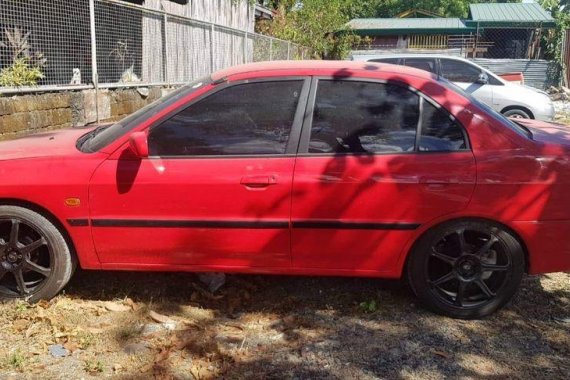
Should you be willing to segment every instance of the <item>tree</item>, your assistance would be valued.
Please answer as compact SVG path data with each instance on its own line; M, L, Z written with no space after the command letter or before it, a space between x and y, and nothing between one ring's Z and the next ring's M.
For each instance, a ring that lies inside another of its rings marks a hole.
M561 49L563 35L566 29L570 28L570 0L543 0L539 2L543 8L550 12L553 17L556 21L556 28L543 36L541 43L545 49L544 53L546 59L555 60L562 64Z
M336 34L337 32L346 28L346 24L350 19L349 7L354 4L355 0L307 0L299 1L285 0L273 2L277 5L275 18L271 21L262 21L257 26L258 31L283 39L291 41L310 48L316 58L342 59L347 55L352 45L361 38L351 33Z
M327 58L344 58L349 52L352 45L362 41L362 38L352 33L346 28L346 23L352 19L357 18L392 17L402 12L412 9L419 9L429 11L447 17L466 17L468 12L469 4L479 2L490 2L481 0L266 0L264 4L275 8L277 13L273 21L262 21L256 26L259 32L295 42L311 48L316 57ZM499 2L517 2L520 0L504 0Z

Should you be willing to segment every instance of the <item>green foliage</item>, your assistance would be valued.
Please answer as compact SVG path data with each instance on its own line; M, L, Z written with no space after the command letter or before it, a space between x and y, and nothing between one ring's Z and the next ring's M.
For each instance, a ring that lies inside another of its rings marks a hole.
M37 84L40 79L45 78L40 68L30 64L28 60L24 58L19 58L10 66L5 68L0 71L0 87L7 87L32 86Z
M259 32L295 42L308 47L314 52L314 58L343 59L348 55L353 45L366 43L366 40L356 35L346 28L346 23L354 18L392 17L405 11L413 9L429 11L447 17L467 17L469 4L480 2L491 2L483 0L267 0L265 4L276 9L277 13L273 21L262 21L256 26ZM498 2L517 2L521 0L499 0Z
M3 48L10 52L12 65L4 68L0 72L0 86L4 87L31 86L36 85L40 79L44 77L42 69L46 64L46 60L41 52L33 50L29 40L30 32L25 33L17 26L12 29L5 28L4 32L7 42L0 41L0 48Z
M21 371L23 370L25 365L26 359L25 357L20 350L16 350L16 351L9 355L5 357L4 362L4 366L2 367L6 367L14 369Z
M374 300L370 300L372 301L368 301L362 302L359 304L359 306L362 311L366 313L373 313L377 311L378 310L378 306L376 301Z
M349 31L339 34L335 33L346 28L346 23L350 20L348 8L355 0L304 0L300 2L286 0L274 3L278 6L276 15L272 21L262 21L256 26L259 32L283 39L292 41L311 49L315 58L341 59L347 56L353 44L359 42L360 38Z
M563 35L566 29L570 28L570 10L568 5L570 1L566 0L540 0L540 5L552 14L556 21L556 28L547 32L547 33L542 36L542 40L541 42L544 49L544 58L562 63L561 51Z
M89 373L100 373L104 372L104 366L102 362L99 360L89 359L84 362L84 370Z

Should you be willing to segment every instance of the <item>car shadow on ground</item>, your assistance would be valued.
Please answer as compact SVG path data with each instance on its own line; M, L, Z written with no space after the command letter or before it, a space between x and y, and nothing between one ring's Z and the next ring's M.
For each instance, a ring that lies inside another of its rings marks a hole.
M183 357L206 368L202 377L252 378L434 378L463 376L481 378L566 378L569 372L570 344L570 275L558 274L525 278L517 295L507 307L489 318L477 321L454 320L433 314L418 304L404 282L372 279L234 275L228 276L227 284L214 295L206 292L194 274L173 273L95 272L79 271L66 289L67 296L76 299L98 301L130 298L136 303L164 315L196 321L171 333L175 343L167 347L153 346L156 352L164 354L166 349L183 351ZM183 378L188 377L178 364L163 360L151 368L156 376ZM129 340L138 341L145 338L134 335ZM207 314L196 319L196 310Z

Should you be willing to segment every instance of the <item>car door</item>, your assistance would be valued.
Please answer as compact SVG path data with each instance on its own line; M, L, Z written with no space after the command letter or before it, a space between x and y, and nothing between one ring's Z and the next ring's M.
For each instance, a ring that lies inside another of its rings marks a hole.
M128 268L143 263L148 267L162 268L169 265L204 265L218 268L285 267L290 265L290 234L289 230L292 178L299 133L310 81L305 78L276 78L269 80L251 81L217 85L213 92L174 111L172 115L147 129L149 157L145 159L131 159L127 150L102 164L95 173L90 184L91 223L97 252L105 267Z
M386 275L397 275L395 271L400 251L422 224L444 215L458 211L466 207L472 193L475 181L475 163L464 129L441 107L412 91L404 84L374 82L355 79L339 80L320 78L313 81L308 109L294 174L292 220L292 255L294 267L340 270L382 271Z
M440 74L446 79L453 82L464 90L491 107L495 108L493 95L494 91L494 85L490 83L477 83L482 72L480 68L460 60L441 58L440 61Z

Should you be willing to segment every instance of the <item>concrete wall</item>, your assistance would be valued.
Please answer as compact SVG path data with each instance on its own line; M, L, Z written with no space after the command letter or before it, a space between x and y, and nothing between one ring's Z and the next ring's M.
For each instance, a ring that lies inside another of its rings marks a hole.
M0 141L55 129L86 125L96 122L97 115L95 94L95 90L85 90L81 91L72 91L10 96L0 96ZM100 90L98 99L99 107L99 114L101 122L118 120L161 97L166 90L159 87L152 87L147 91L131 89Z

